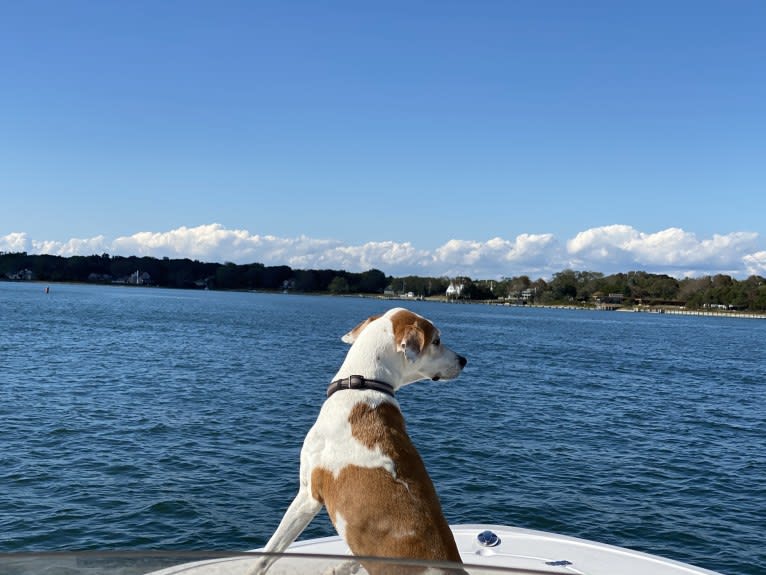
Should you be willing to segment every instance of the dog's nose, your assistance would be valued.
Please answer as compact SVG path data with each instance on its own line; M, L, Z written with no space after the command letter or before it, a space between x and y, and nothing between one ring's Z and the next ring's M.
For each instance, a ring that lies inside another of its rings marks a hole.
M458 360L461 367L462 369L467 364L467 360L465 357L458 355Z

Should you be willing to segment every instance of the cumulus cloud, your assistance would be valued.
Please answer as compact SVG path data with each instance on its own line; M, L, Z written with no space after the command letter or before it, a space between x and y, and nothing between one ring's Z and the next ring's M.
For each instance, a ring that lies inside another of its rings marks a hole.
M625 225L612 225L583 231L567 242L567 250L571 258L571 267L581 269L585 266L591 269L620 269L624 270L641 269L673 275L698 275L712 273L722 273L742 275L746 268L745 259L750 251L755 251L758 241L758 234L750 232L737 232L700 240L696 235L678 228L670 228L654 233L644 233Z
M743 258L747 271L747 275L755 275L766 276L766 251L761 251L747 255Z
M21 252L28 251L28 241L26 233L14 232L0 238L0 251L9 252Z
M64 256L83 255L100 254L108 251L110 245L104 236L100 235L89 239L79 239L73 238L63 243L49 240L45 241L31 240L32 253L42 253L59 255Z
M555 268L561 264L561 252L559 244L552 234L531 235L523 233L512 240L494 238L484 242L453 239L433 251L433 265L445 269L447 275L468 275L474 277L492 277L500 275L510 275L499 270L505 269L525 269L527 275Z
M30 239L23 231L0 236L0 251L55 254L64 256L100 254L185 258L208 261L244 263L259 262L268 265L288 265L295 269L342 269L360 271L376 268L393 275L464 275L475 278L498 278L502 276L527 275L534 277L547 277L566 268L611 273L638 270L682 276L724 273L738 277L766 274L766 251L757 233L737 232L700 239L693 233L675 227L647 234L627 225L613 225L588 229L563 242L551 234L520 234L513 239L493 238L486 240L452 239L434 249L421 249L408 242L382 241L351 245L335 240L301 236L292 238L253 234L246 230L230 229L215 223L160 232L141 232L112 239L100 236L62 241Z

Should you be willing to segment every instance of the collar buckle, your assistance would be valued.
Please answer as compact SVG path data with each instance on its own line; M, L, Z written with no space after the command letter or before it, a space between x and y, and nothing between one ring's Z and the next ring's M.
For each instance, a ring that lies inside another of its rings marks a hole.
M377 380L367 379L359 375L353 375L346 378L334 381L327 387L327 396L328 398L336 392L342 390L366 390L366 389L378 391L394 397L394 388L390 384Z

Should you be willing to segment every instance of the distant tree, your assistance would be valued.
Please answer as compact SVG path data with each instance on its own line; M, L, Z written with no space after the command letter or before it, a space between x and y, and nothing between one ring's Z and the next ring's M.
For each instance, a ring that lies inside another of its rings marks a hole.
M257 263L246 264L242 280L244 282L244 286L248 289L258 289L262 287L262 280L265 267L263 264Z
M239 288L241 284L240 279L240 270L238 265L228 262L216 269L215 278L215 286L219 289L235 289Z
M330 292L334 294L344 294L349 292L349 286L348 282L345 278L340 276L336 276L330 283L328 287Z
M679 283L678 299L686 302L687 307L699 307L702 302L702 297L704 293L710 286L710 279L708 275L700 278L686 278Z
M293 278L294 285L294 289L298 291L309 292L314 291L318 288L318 284L315 271L310 270L294 270Z
M549 285L551 292L551 296L554 301L571 301L576 298L578 289L578 277L576 272L570 269L566 269L553 275L553 278Z
M526 274L521 276L515 277L509 282L508 291L513 294L520 294L524 291L530 288L532 283L530 279Z
M603 278L599 283L599 290L606 294L615 293L621 294L626 298L631 298L631 293L628 284L628 279L626 274L622 273L617 273Z
M498 296L495 290L497 282L493 280L480 280L472 282L469 292L470 298L476 300L492 300L497 299Z
M382 293L387 285L387 279L384 273L377 269L372 269L360 274L358 291L365 293Z
M549 286L547 282L541 278L539 278L530 285L529 289L533 290L535 299L539 299L542 295L549 291Z
M292 277L293 273L290 267L286 266L270 266L263 269L262 289L275 290L281 289L284 283Z
M659 300L673 300L677 299L679 291L679 282L674 278L663 274L661 275L654 275L648 283L647 288L650 296Z
M132 273L136 271L135 262L128 258L120 256L115 256L110 260L109 272L112 277L116 279L129 276Z

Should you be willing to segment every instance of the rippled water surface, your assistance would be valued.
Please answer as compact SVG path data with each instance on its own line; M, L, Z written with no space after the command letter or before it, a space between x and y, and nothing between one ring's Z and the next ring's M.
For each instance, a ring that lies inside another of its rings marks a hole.
M363 318L398 304L370 299L289 296L54 284L47 295L40 283L0 283L0 551L123 549L245 549L264 545L296 492L299 447L323 400L325 389L347 350L339 337ZM470 359L462 376L454 382L421 382L398 393L411 436L423 455L451 523L499 523L558 532L644 550L731 574L766 573L766 324L764 320L688 317L410 302L407 306L436 321L445 342ZM324 513L309 526L303 537L334 534Z

